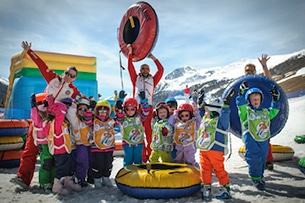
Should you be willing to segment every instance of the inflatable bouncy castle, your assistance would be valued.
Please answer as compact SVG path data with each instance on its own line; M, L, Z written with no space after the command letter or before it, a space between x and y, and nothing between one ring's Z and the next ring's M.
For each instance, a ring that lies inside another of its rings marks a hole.
M36 65L24 51L14 55L11 59L9 82L5 105L6 110L5 115L5 119L26 119L30 118L30 97L32 93L38 93L43 92L47 84ZM47 65L51 69L60 75L70 66L75 66L78 70L77 80L72 83L78 88L80 92L88 97L93 96L97 98L96 64L96 57L91 57L74 55L55 53L38 51L34 51Z

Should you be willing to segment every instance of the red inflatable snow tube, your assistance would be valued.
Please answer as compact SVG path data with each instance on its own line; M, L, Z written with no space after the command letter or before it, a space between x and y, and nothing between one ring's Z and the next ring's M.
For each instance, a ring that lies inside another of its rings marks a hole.
M133 62L139 61L145 58L152 50L157 40L158 32L158 19L155 10L147 3L142 1L130 6L122 18L118 32L118 40L120 48L123 54L128 58L128 52L127 45L131 43L133 50Z

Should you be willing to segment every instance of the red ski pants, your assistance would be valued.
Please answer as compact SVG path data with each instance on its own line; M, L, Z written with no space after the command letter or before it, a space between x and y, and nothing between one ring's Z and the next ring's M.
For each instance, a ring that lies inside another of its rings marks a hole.
M266 160L266 162L272 162L273 164L274 161L272 153L272 147L270 143L270 138L268 141L268 154Z
M152 149L151 151L150 145L152 141L152 128L151 123L153 114L153 110L151 110L147 117L142 123L145 131L146 137L146 142L145 142L142 154L142 158L144 163L145 163L149 160L149 156L150 156Z
M18 170L17 176L23 180L23 182L29 186L33 177L35 170L36 160L37 162L38 149L36 145L34 144L34 140L32 135L33 127L31 122L30 125L29 130L27 135L25 147L21 156L19 169Z

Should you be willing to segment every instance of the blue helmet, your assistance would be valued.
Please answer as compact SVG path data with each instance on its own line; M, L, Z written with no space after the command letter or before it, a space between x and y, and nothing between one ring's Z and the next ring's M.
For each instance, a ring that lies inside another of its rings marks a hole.
M173 97L170 97L166 99L165 102L165 103L172 102L173 102L177 104L177 100Z
M258 88L254 88L256 87L252 88L251 88L248 90L247 91L245 95L245 100L248 101L249 101L249 96L254 93L259 93L261 96L261 103L263 100L263 92Z

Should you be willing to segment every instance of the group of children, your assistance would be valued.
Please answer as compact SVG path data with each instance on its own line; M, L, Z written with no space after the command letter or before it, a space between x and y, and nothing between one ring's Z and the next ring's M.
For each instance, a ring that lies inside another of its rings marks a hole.
M66 99L59 101L54 101L53 97L44 93L33 95L31 115L34 128L33 134L40 153L41 167L39 171L39 182L42 188L63 195L70 194L70 190L79 191L90 183L96 188L113 185L110 178L115 147L115 134L114 129L118 124L121 129L122 145L124 152L123 166L134 164L142 164L142 154L145 138L144 128L142 123L146 118L152 107L148 104L144 94L140 93L137 98L125 98L127 94L121 91L115 103L115 118L110 117L111 107L107 100L100 100L92 107L88 98L82 97L78 100ZM228 174L224 167L224 156L227 151L227 137L230 120L230 102L235 93L232 88L225 97L223 102L217 99L213 105L205 104L205 114L201 116L195 102L179 104L174 98L169 98L162 102L157 103L154 108L155 112L152 124L152 142L150 146L152 150L149 160L151 163L162 162L173 162L190 164L200 168L202 181L202 199L211 200L212 171L214 171L221 186L221 193L216 196L217 199L226 199L231 198ZM249 175L254 186L261 190L265 190L265 183L263 179L264 165L267 156L270 121L279 112L279 92L275 87L270 91L273 99L270 110L261 107L263 96L262 91L257 88L249 88L247 82L242 82L236 101L242 125L243 137L246 147L245 157L249 167ZM200 163L197 163L195 155L198 148L200 152ZM201 94L198 99L202 102L205 94ZM258 126L268 126L263 128Z

